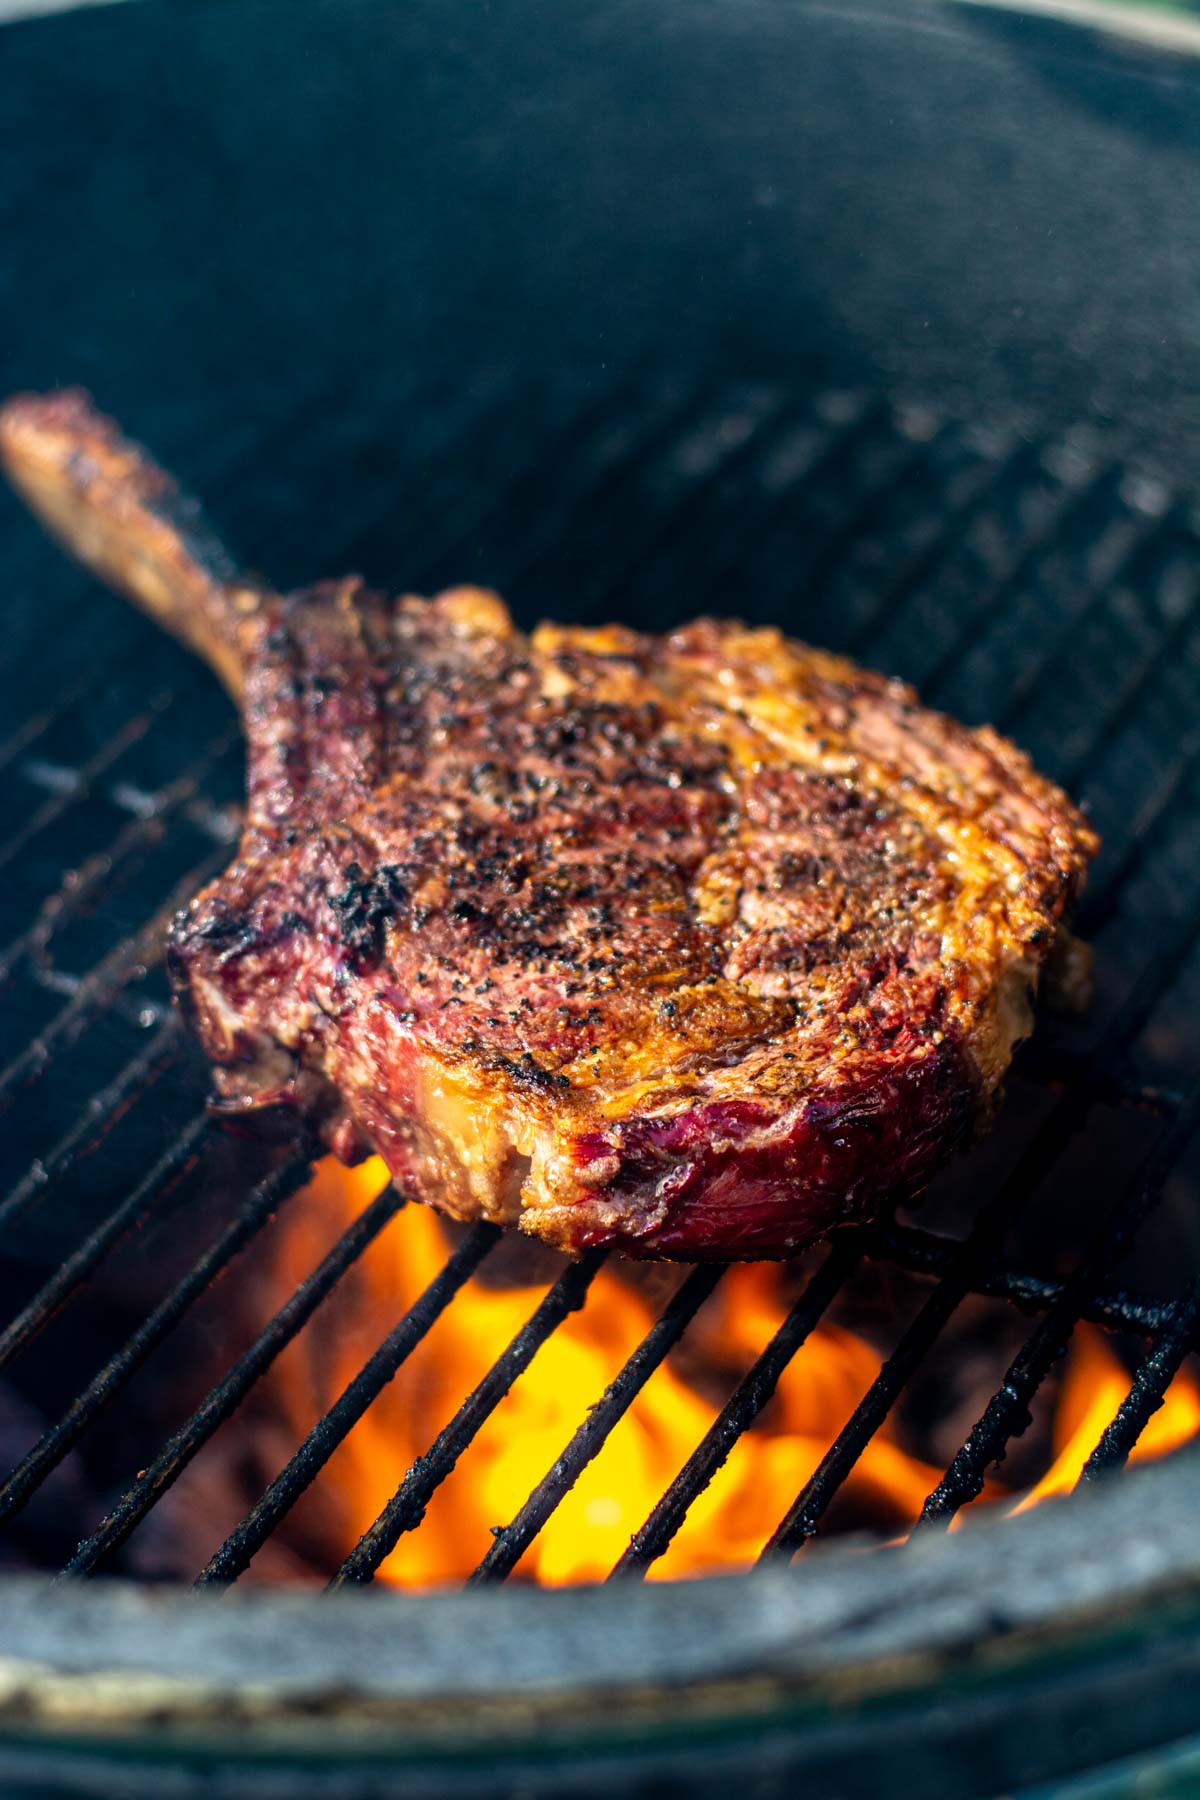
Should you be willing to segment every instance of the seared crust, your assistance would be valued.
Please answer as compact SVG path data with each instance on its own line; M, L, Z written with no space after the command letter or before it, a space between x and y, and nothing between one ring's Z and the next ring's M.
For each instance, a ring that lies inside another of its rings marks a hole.
M216 1066L224 1104L326 1106L325 1132L343 1155L378 1148L402 1182L454 1214L509 1219L565 1250L614 1241L629 1253L687 1258L778 1255L889 1200L910 1195L988 1113L1016 1037L1028 1030L1030 994L1093 842L1080 817L1007 743L919 709L910 690L767 632L703 620L668 638L547 627L525 640L494 596L468 591L391 603L350 582L292 597L265 623L246 692L252 763L250 820L241 859L175 927L171 964Z
M169 951L173 980L215 1066L219 1105L237 1113L277 1104L303 1108L345 1159L379 1149L404 1187L453 1214L507 1220L568 1251L612 1242L630 1254L722 1258L787 1254L822 1232L912 1194L990 1112L1015 1039L1029 1030L1032 991L1096 844L1079 812L1006 741L921 709L909 688L768 631L703 619L668 637L544 626L526 639L496 596L472 589L389 601L351 578L283 598L259 594L236 623L250 761L248 818L238 861L175 922Z

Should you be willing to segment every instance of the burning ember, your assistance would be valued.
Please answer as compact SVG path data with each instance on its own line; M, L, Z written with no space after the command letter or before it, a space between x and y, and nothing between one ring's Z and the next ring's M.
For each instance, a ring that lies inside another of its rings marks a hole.
M722 1397L767 1345L788 1310L778 1270L770 1264L731 1268L685 1338L683 1349L658 1369L518 1563L518 1575L548 1585L604 1578L715 1418ZM650 1327L660 1307L610 1267L598 1274L582 1311L569 1317L547 1341L432 1499L420 1529L403 1536L379 1572L382 1580L411 1588L462 1581L490 1547L491 1529L509 1523ZM293 1519L315 1562L335 1566L374 1520L403 1478L536 1308L546 1284L494 1286L477 1277L466 1285L328 1463ZM815 1331L783 1375L773 1400L693 1506L668 1551L649 1572L660 1579L749 1565L880 1370L881 1356L860 1335L830 1323ZM278 1360L272 1399L291 1443L308 1431L445 1263L448 1243L436 1216L416 1205L404 1209L372 1244L339 1291L335 1326L305 1332ZM1128 1388L1129 1376L1099 1330L1078 1329L1058 1389L1051 1467L1017 1503L1017 1511L1071 1487ZM852 1519L894 1539L907 1531L943 1471L903 1447L890 1423L867 1446L845 1487ZM377 1160L350 1172L331 1160L320 1165L309 1191L290 1210L278 1278L291 1290L313 1267L330 1240L382 1187L387 1173ZM1200 1432L1200 1386L1186 1369L1176 1379L1133 1455L1158 1457ZM1007 1489L992 1483L979 1504L1014 1499Z

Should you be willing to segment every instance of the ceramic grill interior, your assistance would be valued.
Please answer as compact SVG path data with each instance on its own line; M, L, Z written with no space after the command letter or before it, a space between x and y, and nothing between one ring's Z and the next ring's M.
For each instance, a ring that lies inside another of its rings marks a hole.
M1176 1679L1197 1659L1193 1613L1132 1672L1124 1630L1162 1592L1191 1607L1200 1575L1187 1524L1200 1322L1200 447L1188 326L1200 246L1185 196L1199 148L1190 50L972 6L865 7L856 22L804 5L804 50L778 21L693 16L639 35L615 7L584 28L478 22L461 41L418 6L394 40L386 8L314 9L285 48L269 0L244 7L121 7L7 28L20 92L4 100L16 180L0 196L21 279L2 290L7 390L79 381L197 495L227 543L279 586L353 570L396 592L478 581L502 593L518 619L665 629L706 612L768 624L911 682L928 705L1010 736L1084 807L1103 842L1072 924L1095 956L1091 1004L1041 1016L1011 1068L997 1125L910 1208L846 1229L785 1265L632 1267L598 1249L574 1263L483 1223L457 1227L412 1204L375 1159L347 1172L290 1128L241 1134L205 1112L209 1070L170 1000L163 953L169 920L235 853L245 777L241 728L218 682L177 644L62 558L6 490L0 507L0 1597L9 1615L0 1758L68 1716L82 1730L225 1729L250 1691L321 1761L338 1700L387 1670L353 1730L392 1729L424 1758L405 1793L481 1791L457 1759L512 1741L512 1792L566 1792L540 1765L545 1743L629 1681L627 1792L719 1792L741 1731L802 1691L801 1714L749 1750L763 1793L801 1770L845 1796L882 1792L900 1765L950 1791L981 1794L1192 1730ZM879 1699L910 1652L940 1707L955 1647L1010 1631L1049 1632L1093 1602L1105 1611L1104 1673L959 1718ZM148 1663L182 1686L113 1698L107 1727L74 1678ZM728 80L762 109L724 133L696 101ZM65 194L76 237L47 249L46 193ZM885 1710L849 1749L836 1734L867 1699ZM826 1674L887 1663L893 1674L833 1692ZM412 1631L369 1641L393 1600ZM80 134L70 172L48 119ZM391 79L418 68L409 116ZM121 1794L155 1791L129 1764Z

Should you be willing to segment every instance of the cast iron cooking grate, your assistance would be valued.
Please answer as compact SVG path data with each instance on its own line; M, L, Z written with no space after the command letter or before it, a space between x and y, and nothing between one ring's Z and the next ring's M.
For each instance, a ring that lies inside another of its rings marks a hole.
M791 1555L819 1533L846 1478L968 1296L990 1296L1030 1315L1024 1342L923 1506L921 1527L947 1526L1027 1424L1031 1401L1085 1319L1140 1343L1127 1395L1095 1446L1083 1479L1122 1465L1197 1338L1200 1291L1178 1253L1144 1282L1137 1248L1165 1193L1193 1193L1187 1156L1200 1114L1200 1086L1192 1078L1200 903L1191 865L1200 808L1200 562L1196 517L1167 484L1123 465L1089 426L1047 440L849 391L797 397L765 383L690 384L651 372L610 388L562 380L534 393L498 372L453 390L416 380L368 395L243 395L247 426L222 432L204 412L174 420L184 471L236 537L239 507L251 542L285 544L271 574L299 580L295 495L321 496L323 562L422 587L478 576L504 589L522 616L621 617L654 628L706 608L771 621L915 680L929 701L1012 733L1091 806L1105 846L1077 926L1097 946L1098 1000L1086 1021L1043 1029L1013 1078L1033 1100L1004 1114L993 1149L955 1177L983 1191L957 1234L894 1220L847 1230L820 1253L784 1322L633 1536L616 1570L634 1576L653 1564L819 1323L871 1265L892 1264L919 1278L923 1300L804 1489L785 1506L763 1556ZM121 1563L122 1550L404 1202L383 1189L238 1353L182 1335L188 1316L305 1185L307 1150L237 1151L203 1114L203 1071L166 999L160 951L169 914L230 856L240 784L239 737L215 685L152 628L60 564L13 506L0 519L11 616L0 761L0 1301L1 1452L0 1539L8 1559L83 1575ZM445 1264L208 1560L199 1582L226 1584L245 1571L380 1392L499 1243L496 1228L478 1224L447 1250ZM550 1335L587 1297L603 1255L566 1267L341 1565L334 1583L368 1582ZM723 1278L700 1267L684 1276L641 1343L480 1560L473 1582L505 1578ZM187 1253L150 1266L158 1290L113 1293L104 1277L117 1249L165 1222ZM153 1367L177 1386L168 1427L147 1453L123 1445L129 1390ZM1026 1261L1011 1254L1013 1221L1066 1192L1071 1238ZM51 1527L29 1524L47 1493L85 1489L92 1467L106 1470L95 1498ZM1092 1156L1081 1193L1078 1154L1093 1138L1125 1150ZM171 444L131 419L169 462ZM220 1187L225 1211L199 1203Z

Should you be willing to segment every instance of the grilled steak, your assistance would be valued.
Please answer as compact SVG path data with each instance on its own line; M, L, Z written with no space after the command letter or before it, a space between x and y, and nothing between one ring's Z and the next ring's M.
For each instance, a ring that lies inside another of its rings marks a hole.
M921 708L909 688L766 630L704 618L668 636L544 625L527 638L494 595L473 588L391 600L350 577L282 597L235 574L166 477L77 394L13 399L0 415L0 450L16 485L77 556L177 631L214 665L241 706L249 747L249 804L238 860L175 921L168 950L174 988L214 1064L217 1107L238 1114L278 1105L300 1109L347 1162L378 1150L407 1191L455 1216L508 1222L570 1252L606 1242L636 1256L730 1259L788 1254L827 1230L913 1194L990 1115L1015 1042L1031 1029L1031 998L1096 842L1079 813L1009 742Z

